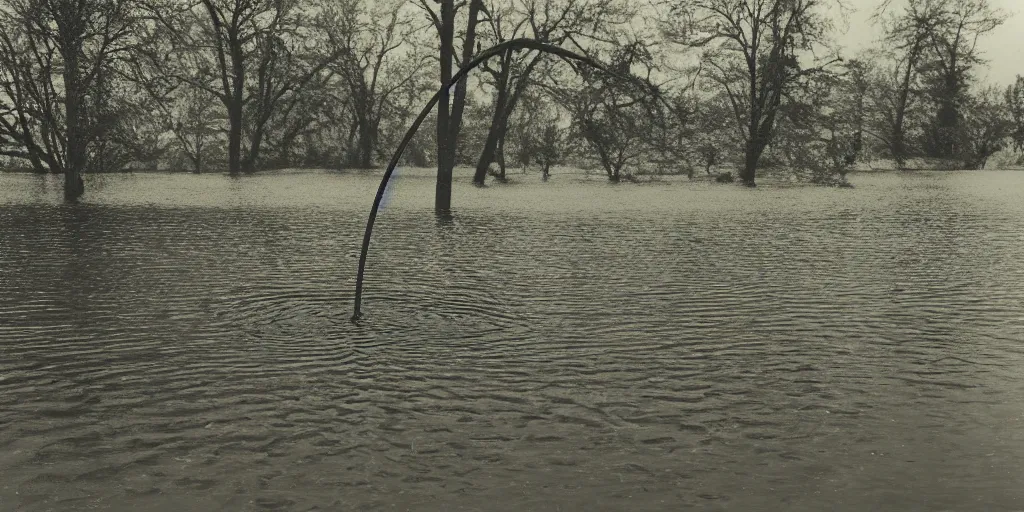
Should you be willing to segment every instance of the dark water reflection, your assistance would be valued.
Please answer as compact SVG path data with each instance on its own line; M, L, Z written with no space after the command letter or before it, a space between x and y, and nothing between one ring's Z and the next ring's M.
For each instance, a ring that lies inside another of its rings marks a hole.
M1024 510L1024 173L855 175L855 191L773 186L759 189L679 183L612 186L564 177L479 190L460 182L453 222L437 223L432 215L430 177L407 172L381 217L371 251L363 325L348 324L359 238L376 177L350 174L288 173L247 177L172 175L92 176L85 204L61 206L59 183L31 176L0 174L0 510L850 510Z

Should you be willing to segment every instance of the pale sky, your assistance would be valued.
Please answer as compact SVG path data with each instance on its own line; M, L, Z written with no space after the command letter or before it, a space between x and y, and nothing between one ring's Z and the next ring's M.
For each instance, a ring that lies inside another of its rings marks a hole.
M977 77L984 82L1006 86L1014 82L1016 75L1024 75L1024 0L989 0L991 5L1008 13L1005 23L979 41L979 46L988 62L988 70L979 70ZM850 57L859 49L869 45L879 37L880 33L870 22L870 17L883 0L845 0L847 5L857 10L848 18L849 29L838 37L839 41L846 49L843 56ZM843 31L845 27L840 26L838 30Z

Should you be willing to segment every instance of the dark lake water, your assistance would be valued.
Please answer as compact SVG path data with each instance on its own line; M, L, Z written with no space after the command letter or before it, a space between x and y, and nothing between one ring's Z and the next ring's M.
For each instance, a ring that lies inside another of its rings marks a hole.
M58 180L0 173L0 510L408 510L563 511L640 510L931 511L1024 510L1024 172L855 174L853 190L787 186L742 187L678 182L613 185L563 175L477 190L463 177L454 190L455 218L441 223L432 214L433 181L426 173L404 173L378 223L369 259L363 324L349 323L358 246L378 175L307 172L228 177L157 174L89 176L83 203L62 206Z

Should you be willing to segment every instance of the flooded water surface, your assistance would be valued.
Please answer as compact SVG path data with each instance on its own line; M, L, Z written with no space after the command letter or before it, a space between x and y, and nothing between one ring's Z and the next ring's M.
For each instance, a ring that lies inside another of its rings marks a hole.
M641 510L929 511L1024 510L1024 172L853 174L854 190L784 186L744 187L676 182L613 185L562 175L475 190L464 177L455 187L453 219L437 220L431 210L433 183L428 173L404 172L378 222L369 257L362 324L349 323L359 242L379 175L297 172L242 177L154 174L90 176L82 204L61 205L59 180L0 173L0 510L401 510L564 511Z

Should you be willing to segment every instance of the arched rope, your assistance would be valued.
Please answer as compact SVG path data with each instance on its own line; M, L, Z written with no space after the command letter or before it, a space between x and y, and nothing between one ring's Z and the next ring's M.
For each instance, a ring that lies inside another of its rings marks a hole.
M460 81L472 70L492 57L511 50L529 49L581 62L613 75L622 76L610 70L605 65L594 59L560 47L529 38L519 38L500 43L482 52L453 76L449 82L439 89L421 111L406 133L390 161L379 186L366 225L360 257L357 276L352 321L357 321L361 316L362 287L368 250L374 224L387 185L404 151L419 127L438 102L442 94ZM621 77L631 81L639 81L634 77Z

